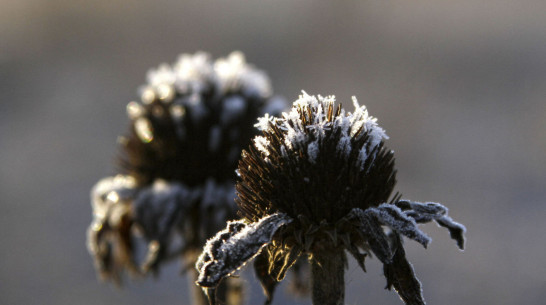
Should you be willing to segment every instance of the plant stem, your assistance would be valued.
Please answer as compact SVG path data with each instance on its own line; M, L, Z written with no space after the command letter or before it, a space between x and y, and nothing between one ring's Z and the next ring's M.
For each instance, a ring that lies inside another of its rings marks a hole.
M312 258L310 259L312 276L312 299L313 305L344 305L344 300L345 286L344 281L345 257L342 249L330 248L313 254Z

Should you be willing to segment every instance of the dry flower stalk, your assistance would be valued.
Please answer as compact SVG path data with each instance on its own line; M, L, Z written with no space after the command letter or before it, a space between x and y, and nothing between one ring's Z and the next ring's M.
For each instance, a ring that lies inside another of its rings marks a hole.
M231 275L249 261L255 259L254 265L267 297L266 304L270 303L276 285L300 256L307 256L311 265L313 304L344 305L344 270L347 264L346 253L352 254L364 271L364 258L373 253L383 264L388 289L394 288L405 303L413 305L424 304L420 283L405 256L401 235L414 240L426 247L430 241L429 237L419 229L418 224L433 221L449 230L459 247L463 250L465 228L447 216L447 208L437 203L421 203L401 199L398 194L391 197L395 184L394 154L383 145L388 136L374 118L353 99L355 111L347 114L340 106L336 107L334 97L309 96L305 92L294 103L291 111L279 117L263 116L256 125L263 134L254 138L254 143L243 153L238 169L237 202L242 220L228 222L227 227L209 240L196 265L199 275L197 283L211 294L222 279Z

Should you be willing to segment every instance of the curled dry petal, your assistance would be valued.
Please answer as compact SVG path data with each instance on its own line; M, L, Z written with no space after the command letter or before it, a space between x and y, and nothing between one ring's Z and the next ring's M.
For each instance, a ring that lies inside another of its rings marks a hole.
M467 229L463 225L454 221L448 215L448 209L441 204L430 202L426 203L422 203L405 200L400 200L394 204L401 209L408 216L414 219L418 223L425 223L433 220L437 222L438 225L446 228L449 230L451 238L455 240L459 248L463 251L465 242L464 235Z
M145 273L152 269L156 273L160 263L167 255L170 238L177 224L187 208L190 201L191 192L184 186L176 183L168 184L162 181L156 181L153 186L147 188L143 188L134 200L135 220L142 229L144 236L149 243L147 257L143 264L142 268Z
M450 233L451 238L455 240L459 248L462 250L464 249L464 241L465 243L464 235L465 231L466 233L466 228L461 224L458 223L454 221L448 216L446 215L436 220L437 224L448 229Z
M87 247L94 261L95 266L100 275L104 280L108 279L112 280L118 284L121 284L121 274L124 268L135 274L138 272L132 256L132 249L133 245L131 237L132 213L130 206L130 201L132 197L136 192L134 180L127 176L118 175L114 177L108 177L101 180L93 187L91 194L91 204L93 211L93 221L89 227L87 233Z
M269 258L268 251L263 251L254 259L254 267L255 273L259 280L263 290L264 294L266 297L265 305L271 304L273 297L275 289L278 283L276 279L269 273Z
M440 204L431 202L423 203L406 200L400 200L394 203L394 204L402 210L408 216L414 219L418 223L425 223L437 219L443 215L447 214L447 208Z
M399 233L422 244L426 248L431 239L417 227L417 224L413 218L409 217L403 213L401 209L392 204L388 204L384 203L386 204L382 204L377 208L370 208L366 210L374 214L381 223L388 226Z
M204 251L199 258L196 267L200 273L197 282L201 287L213 287L217 285L222 278L230 274L242 266L249 260L258 254L263 247L270 243L275 233L283 226L291 222L291 218L282 213L278 213L265 217L258 222L247 225L240 221L228 223L228 228L221 231L207 242Z

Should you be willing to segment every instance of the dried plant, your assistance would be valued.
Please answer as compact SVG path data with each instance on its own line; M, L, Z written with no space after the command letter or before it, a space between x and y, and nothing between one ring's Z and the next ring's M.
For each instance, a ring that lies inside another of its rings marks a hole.
M131 121L129 135L120 138L121 152L119 159L120 175L105 178L97 183L92 192L93 221L88 231L88 248L95 262L96 269L104 279L120 283L124 271L137 274L157 273L159 266L173 257L183 256L186 266L193 266L206 240L225 225L226 221L234 218L235 172L242 148L248 146L256 132L252 125L257 117L267 113L278 113L285 105L283 100L272 96L270 82L265 73L246 63L244 56L239 51L213 62L208 54L200 52L194 54L182 54L174 65L163 64L148 73L147 84L140 89L140 101L127 104L127 113ZM135 241L138 237L139 232L147 246L147 252L143 259L139 259L135 249Z
M399 194L390 197L396 183L393 152L385 148L384 141L387 137L383 129L377 125L376 119L368 115L367 110L353 99L355 109L354 113L346 113L339 104L336 108L334 97L313 97L305 93L294 103L291 111L278 117L263 116L256 125L263 134L254 138L254 143L243 154L238 166L237 201L242 219L228 222L227 227L208 241L196 265L199 275L197 283L210 294L214 294L214 289L223 278L231 275L254 257L254 266L267 297L266 304L271 302L275 286L300 256L307 256L310 260L313 304L344 304L344 270L347 264L346 252L350 253L364 270L364 258L373 253L383 264L388 289L394 288L406 304L424 304L421 287L411 265L406 259L401 236L415 240L426 247L431 239L419 229L418 224L434 221L439 225L447 228L459 247L463 250L465 228L447 216L447 208L437 203L422 203L401 199Z

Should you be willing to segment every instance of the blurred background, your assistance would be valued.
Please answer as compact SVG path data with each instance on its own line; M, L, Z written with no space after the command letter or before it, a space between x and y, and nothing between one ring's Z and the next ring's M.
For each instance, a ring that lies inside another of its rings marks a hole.
M189 282L180 274L178 261L163 269L160 278L128 282L123 291L98 282L85 245L85 231L91 220L89 189L102 177L114 174L113 161L117 149L116 138L128 128L124 105L136 97L136 88L145 82L145 72L163 62L173 63L179 53L203 50L218 58L238 49L245 53L248 61L269 73L276 93L294 101L303 89L310 94L334 95L351 109L350 97L355 94L391 137L386 144L396 152L398 173L397 190L412 200L441 202L449 207L451 216L468 227L466 250L460 253L446 231L429 224L423 228L434 240L427 250L407 240L407 254L423 284L428 304L543 304L546 297L546 221L546 204L546 2L542 1L304 1L124 1L0 0L0 206L0 304L186 304ZM346 274L348 304L402 304L394 292L385 291L380 261L371 258L366 275L352 262ZM260 304L264 298L251 271L246 273L248 304ZM310 300L293 298L285 292L286 283L278 291L274 304L311 304Z

